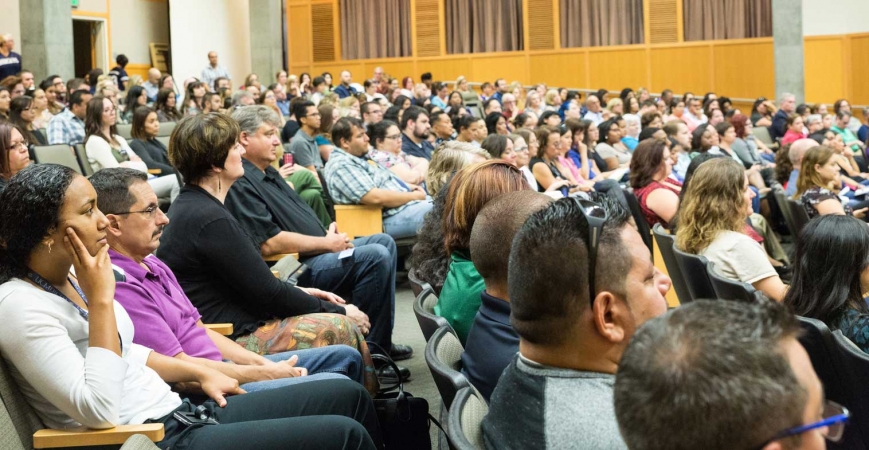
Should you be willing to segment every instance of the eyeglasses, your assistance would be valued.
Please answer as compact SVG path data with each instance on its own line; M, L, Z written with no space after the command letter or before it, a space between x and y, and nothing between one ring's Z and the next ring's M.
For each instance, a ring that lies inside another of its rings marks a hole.
M148 219L152 219L156 211L159 211L159 208L156 206L151 206L143 210L126 212L122 213L114 213L114 215L127 215L137 213L145 214Z
M585 219L588 230L587 238L587 242L589 254L589 274L588 278L589 286L590 304L592 309L596 295L595 284L596 260L600 238L604 226L609 217L603 207L596 203L576 197L572 197L579 207Z
M524 147L519 147L514 149L514 151L518 153L519 152L524 152L529 150L529 147L527 146L522 146Z
M821 420L816 422L787 429L778 433L770 439L756 448L760 449L770 443L785 438L798 435L811 430L827 427L827 431L824 436L828 440L835 443L839 443L844 434L845 426L850 416L849 411L844 407L832 401L825 401L824 410Z
M17 149L26 150L29 148L29 142L25 140L18 143L12 143L10 147L6 149L9 151L12 151Z

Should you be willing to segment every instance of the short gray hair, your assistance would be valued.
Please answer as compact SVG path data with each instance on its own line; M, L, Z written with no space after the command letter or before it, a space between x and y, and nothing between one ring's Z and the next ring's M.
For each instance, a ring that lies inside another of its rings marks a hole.
M231 116L238 124L241 132L245 132L248 134L255 134L264 122L279 128L281 127L280 119L275 111L266 106L260 105L252 105L237 108L233 111Z
M798 320L782 305L768 300L752 303L706 300L687 304L649 321L633 336L620 361L614 388L615 413L622 437L630 450L647 450L697 448L710 449L755 448L779 431L801 424L808 393L800 384L781 345L784 340L796 338L799 332Z
M779 100L779 105L783 104L788 98L796 98L794 94L785 92L786 93L782 93Z
M235 106L240 105L242 97L243 98L249 98L253 99L253 95L249 92L245 90L241 91L239 91L232 95L232 106Z

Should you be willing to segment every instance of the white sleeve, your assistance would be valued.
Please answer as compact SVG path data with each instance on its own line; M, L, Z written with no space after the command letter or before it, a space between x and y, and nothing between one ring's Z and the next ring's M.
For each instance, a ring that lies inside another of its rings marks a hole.
M733 239L731 244L719 257L724 266L720 268L721 273L730 278L751 284L772 276L777 276L777 273L769 261L763 248L755 241L749 237L740 234L737 239Z
M85 145L86 153L95 170L106 168L111 168L120 167L118 162L112 153L110 144L100 137L96 136L91 136Z
M140 156L132 150L132 149L124 138L118 135L113 136L119 143L121 148L125 150L130 155L134 155L140 159L140 161L128 161L127 167L134 169L147 173L148 173L148 169L146 164L142 161Z
M0 301L0 317L4 317L4 323L0 330L0 348L11 363L38 393L62 412L83 425L95 429L111 428L119 423L124 380L128 365L122 358L109 350L98 347L89 347L84 358L71 339L65 326L32 296L20 291L15 291Z

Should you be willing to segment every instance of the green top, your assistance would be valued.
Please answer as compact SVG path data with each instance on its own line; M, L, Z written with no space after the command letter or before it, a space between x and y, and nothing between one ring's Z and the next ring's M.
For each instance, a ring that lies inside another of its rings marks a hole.
M843 138L843 141L846 146L850 146L851 150L858 153L861 149L859 145L854 142L859 142L859 139L850 129L846 128L844 130L834 125L835 126L831 126L830 130L837 134L841 134Z
M456 332L463 345L466 341L470 329L481 303L480 295L485 289L484 282L472 263L468 250L452 252L450 266L436 306L434 310L437 315L446 319Z

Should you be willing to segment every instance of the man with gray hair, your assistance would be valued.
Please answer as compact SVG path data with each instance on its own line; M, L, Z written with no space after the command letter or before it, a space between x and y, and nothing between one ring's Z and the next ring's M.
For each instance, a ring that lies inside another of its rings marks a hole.
M786 196L791 197L796 194L798 181L802 158L809 149L819 145L814 139L802 138L792 143L788 151L788 157L793 167L785 191Z
M787 124L787 119L789 115L794 113L796 108L796 103L795 96L790 93L783 93L779 102L779 109L774 116L770 131L773 139L782 138L786 132Z
M251 106L255 104L255 100L253 94L247 90L235 92L232 97L232 107L234 108L238 107Z
M750 303L704 300L684 305L648 322L636 333L622 356L616 377L614 391L615 412L622 437L630 450L737 449L824 449L824 437L833 441L841 438L848 415L844 408L824 399L823 386L814 371L808 355L797 339L800 330L797 319L781 304L769 301Z
M395 360L409 358L412 354L412 348L392 343L397 255L396 245L390 235L378 234L352 240L332 223L326 229L313 209L284 181L285 173L294 167L286 164L278 170L270 165L277 159L275 150L281 144L279 136L280 120L276 112L262 105L237 108L232 115L240 127L239 143L245 150L243 157L244 176L234 183L226 198L226 206L252 239L253 243L265 256L288 253L299 253L300 259L309 269L298 278L298 286L318 288L344 297L370 317L371 328L367 338L381 348L371 348L372 353L388 352ZM380 375L393 379L395 374L385 368Z
M22 69L22 59L20 54L14 52L14 40L11 34L3 34L0 38L0 81L8 76L16 75L20 73Z

